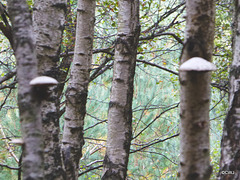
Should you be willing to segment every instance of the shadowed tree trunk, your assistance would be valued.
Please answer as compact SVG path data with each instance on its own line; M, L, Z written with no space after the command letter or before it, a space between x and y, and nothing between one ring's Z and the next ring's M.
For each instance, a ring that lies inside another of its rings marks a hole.
M38 62L38 71L40 75L46 75L54 78L61 81L59 74L60 72L58 68L61 42L64 26L66 6L66 0L60 0L56 1L48 0L43 1L41 0L35 0L34 4L33 15L33 24L36 40L36 51ZM50 94L48 99L44 100L42 103L41 115L43 127L44 151L44 179L59 180L64 179L64 171L63 171L61 154L59 142L59 101L58 91L59 91L57 87L53 87Z
M221 144L221 155L219 176L218 179L221 180L239 180L240 178L240 120L240 70L239 72L240 66L240 33L239 35L240 29L240 10L239 8L240 4L240 0L234 0L234 15L233 19L234 23L233 30L233 60L230 71L230 81L229 85L230 89L229 104L229 109L228 113L224 122L223 132Z
M11 22L13 27L14 51L17 62L18 93L18 101L20 116L22 133L23 141L24 141L23 148L22 164L23 178L25 180L39 180L43 179L43 158L42 127L40 113L40 100L34 95L34 91L29 82L37 76L37 60L35 54L35 46L33 38L32 19L28 6L25 0L9 0L8 5Z
M93 45L94 23L95 17L95 0L78 0L77 13L77 18L76 37L74 53L74 59L72 64L70 78L66 94L66 109L64 127L63 137L62 142L62 151L64 163L68 180L74 180L78 179L78 175L79 161L82 156L82 147L84 143L83 135L83 131L84 119L86 112L86 106L88 90L89 78L90 71L91 67L92 51Z
M197 71L191 70L193 71L180 71L180 80L181 90L180 94L181 98L180 109L180 116L181 120L180 133L180 180L209 180L213 168L210 165L209 128L209 114L210 92L210 74L207 70ZM187 0L186 3L187 18L185 34L185 43L181 57L181 64L193 57L200 57L206 59L207 61L211 61L212 57L215 20L215 0ZM198 66L196 61L194 65Z
M6 37L9 41L12 48L13 48L13 41L12 32L12 28L8 21L7 17L8 15L6 9L6 8L0 1L0 14L2 21L1 23L0 21L0 29L2 32Z
M107 180L123 180L126 178L129 154L130 147L132 136L132 109L133 87L134 78L136 62L136 57L139 34L140 30L139 19L139 1L125 0L120 0L119 3L118 26L118 32L115 49L115 54L114 69L112 87L111 92L111 96L109 105L108 124L108 128L107 147L103 165L103 172L102 179Z

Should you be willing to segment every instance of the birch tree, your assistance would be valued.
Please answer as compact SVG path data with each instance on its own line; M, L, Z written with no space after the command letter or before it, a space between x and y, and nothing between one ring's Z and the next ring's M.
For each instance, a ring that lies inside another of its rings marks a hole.
M209 70L213 70L212 65L208 62L207 63L210 67L210 69L204 69L202 64L197 63L200 61L195 61L190 65L190 69L182 71L180 71L180 83L181 87L180 94L180 116L181 120L180 133L180 180L209 180L212 170L210 163L209 131L209 114L210 92L210 75ZM181 64L194 57L200 57L211 62L212 57L214 33L215 5L215 0L186 0L186 10L187 14L186 16L185 43L181 57Z
M32 18L25 0L9 0L8 5L10 17L12 24L13 29L14 49L13 47L17 61L18 92L18 102L20 114L21 125L23 141L23 153L22 162L23 180L27 179L38 180L43 179L43 169L42 128L41 120L40 115L40 103L34 93L33 89L30 85L30 81L37 76L37 61L35 53L35 46L33 38Z
M134 78L136 62L136 58L139 35L140 30L139 19L139 1L124 0L120 0L119 3L118 26L118 31L117 38L115 46L115 52L114 69L110 100L109 107L108 122L107 147L103 165L103 172L102 179L106 180L111 179L122 180L126 178L128 162L129 153L132 136L132 109L133 87Z
M239 90L240 84L240 75L239 71L240 67L240 37L239 33L240 29L240 8L239 10L240 0L234 0L234 15L233 19L234 23L233 30L233 60L230 71L230 80L229 85L230 89L229 96L229 109L228 113L224 122L223 132L221 144L221 155L219 176L218 179L221 180L226 180L230 179L232 180L236 180L240 179L240 173L239 169L240 165L240 127L239 123L240 119L240 88Z
M65 14L66 6L66 0L61 0L55 1L47 0L45 1L37 0L34 2L33 15L33 25L35 34L36 42L36 51L38 62L38 71L40 75L46 75L52 77L56 79L61 83L62 80L59 75L60 72L58 68L59 62L60 49L62 34L64 27ZM64 173L62 165L59 142L59 99L59 87L55 86L55 87L51 89L51 92L48 98L42 102L41 115L43 127L44 149L44 179L64 179Z
M62 142L62 148L63 158L67 176L67 179L78 179L78 175L79 161L82 155L82 146L84 145L83 132L84 119L86 112L86 106L88 90L89 78L91 65L93 42L95 11L95 0L79 0L77 7L77 18L76 37L74 53L74 57L71 69L70 78L66 94L66 109L64 127L63 137Z

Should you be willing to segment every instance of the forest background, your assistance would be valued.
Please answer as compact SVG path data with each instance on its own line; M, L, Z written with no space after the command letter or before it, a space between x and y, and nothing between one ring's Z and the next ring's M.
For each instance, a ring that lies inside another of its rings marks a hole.
M133 138L131 146L128 169L128 179L177 179L179 159L179 90L180 86L178 76L179 60L184 41L185 19L185 2L178 0L161 1L151 0L140 0L140 15L141 31L138 49L136 71L134 80L133 111ZM101 178L102 164L105 153L107 134L107 118L113 70L113 49L116 38L117 26L118 5L117 1L103 1L96 1L95 28L93 50L93 57L86 111L84 130L85 143L83 147L83 155L80 161L80 179L97 179ZM232 21L232 11L233 5L231 1L216 1L216 14L213 62L217 67L217 71L212 72L210 119L211 164L213 165L213 171L211 179L216 179L219 170L220 150L223 122L226 116L228 108L228 78L229 67L232 60L232 33L231 29ZM21 137L20 122L17 100L16 61L8 39L0 32L1 45L0 50L1 65L0 70L1 75L0 112L0 125L1 135L0 148L1 152L0 157L0 179L18 179L18 164L21 153L21 148L9 143L12 139ZM61 60L70 61L73 54L75 35L77 1L69 0L64 32L61 48ZM65 99L64 93L61 97L61 106L60 129L63 130ZM28 5L33 9L33 2L28 0ZM64 83L66 90L68 83L69 76ZM61 71L68 72L68 68ZM1 2L6 5L6 1Z

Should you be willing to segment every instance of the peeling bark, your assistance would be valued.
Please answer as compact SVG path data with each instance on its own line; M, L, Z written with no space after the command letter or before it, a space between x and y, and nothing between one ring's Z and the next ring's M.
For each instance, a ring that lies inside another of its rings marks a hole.
M33 39L32 18L25 0L9 0L8 5L10 17L12 23L13 31L14 47L13 47L17 63L18 92L18 102L20 115L22 135L24 143L23 147L22 162L23 179L25 180L29 179L34 180L43 180L43 152L42 145L43 147L42 136L42 125L40 115L40 101L34 95L34 90L29 84L30 81L37 76L37 61L35 53L35 44Z
M68 180L74 180L78 179L78 175L79 161L82 156L82 147L84 143L83 135L83 131L84 119L86 112L86 106L88 90L89 78L91 66L92 53L93 45L94 23L95 17L95 0L78 0L77 15L76 40L74 52L74 57L71 70L69 83L66 94L66 109L64 127L63 137L62 142L62 151L64 163Z
M180 131L180 143L181 141L180 150L180 180L209 180L212 170L210 163L209 130L209 114L210 92L210 72L204 72L191 71L187 72L179 72L181 89L180 92L181 99L180 116L181 120ZM213 49L215 8L214 0L187 0L186 3L187 19L185 39L185 43L181 57L181 64L193 57L201 57L211 62Z
M233 36L233 61L231 66L230 75L230 88L229 105L229 109L228 113L224 122L222 139L221 144L221 156L219 173L218 178L220 180L240 180L240 138L239 140L240 134L240 70L239 72L240 66L240 33L239 35L240 27L240 10L239 8L240 4L239 0L234 1L235 10L233 19L234 23Z
M58 64L60 60L59 56L60 54L60 48L63 30L64 26L66 6L66 0L59 0L55 1L49 0L35 0L33 12L33 25L35 34L36 42L36 50L38 62L38 71L40 75L46 75L54 78L59 81L59 73ZM44 179L58 180L65 179L64 171L62 165L61 150L60 152L59 139L59 96L58 87L52 88L48 98L42 102L41 115L43 127L44 149Z
M136 62L136 55L140 29L139 20L139 1L124 0L120 0L119 3L118 28L118 32L117 39L115 47L115 54L114 69L112 86L111 91L111 96L109 105L108 124L108 129L107 148L105 157L104 159L102 180L123 180L126 178L129 154L130 147L132 136L132 109L133 87L134 78Z

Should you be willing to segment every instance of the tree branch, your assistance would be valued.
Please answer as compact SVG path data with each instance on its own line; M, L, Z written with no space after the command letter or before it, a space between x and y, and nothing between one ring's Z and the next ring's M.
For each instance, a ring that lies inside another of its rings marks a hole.
M9 23L7 18L8 14L6 11L6 7L1 3L0 4L0 14L3 20L3 22L0 22L0 29L4 35L5 36L6 36L9 41L12 48L13 48L13 41L12 28Z
M141 148L134 150L133 150L129 153L134 153L140 151L153 145L158 143L163 142L167 140L171 139L180 135L180 133L178 133L176 134L171 136L164 139L159 140L155 142L149 144Z
M168 69L164 67L158 65L154 63L149 62L144 60L141 60L137 59L137 62L139 62L153 66L166 71L169 72L178 76L178 73L174 71Z
M151 125L160 117L165 113L179 106L179 103L175 104L177 105L171 107L167 109L162 112L157 116L146 126L134 137L132 138L135 139L136 138L144 131Z
M15 84L18 82L14 81L12 83L5 85L0 86L0 90L8 88L12 89L16 88L15 85Z
M14 69L14 70L9 72L2 77L0 79L0 84L1 84L6 81L10 79L11 78L16 75L16 69Z
M101 165L94 167L90 167L90 168L78 174L80 175L78 175L79 177L82 176L84 174L96 169L98 169L104 166L102 165Z
M12 170L19 170L19 168L13 167L0 163L1 168L2 167L5 167Z

